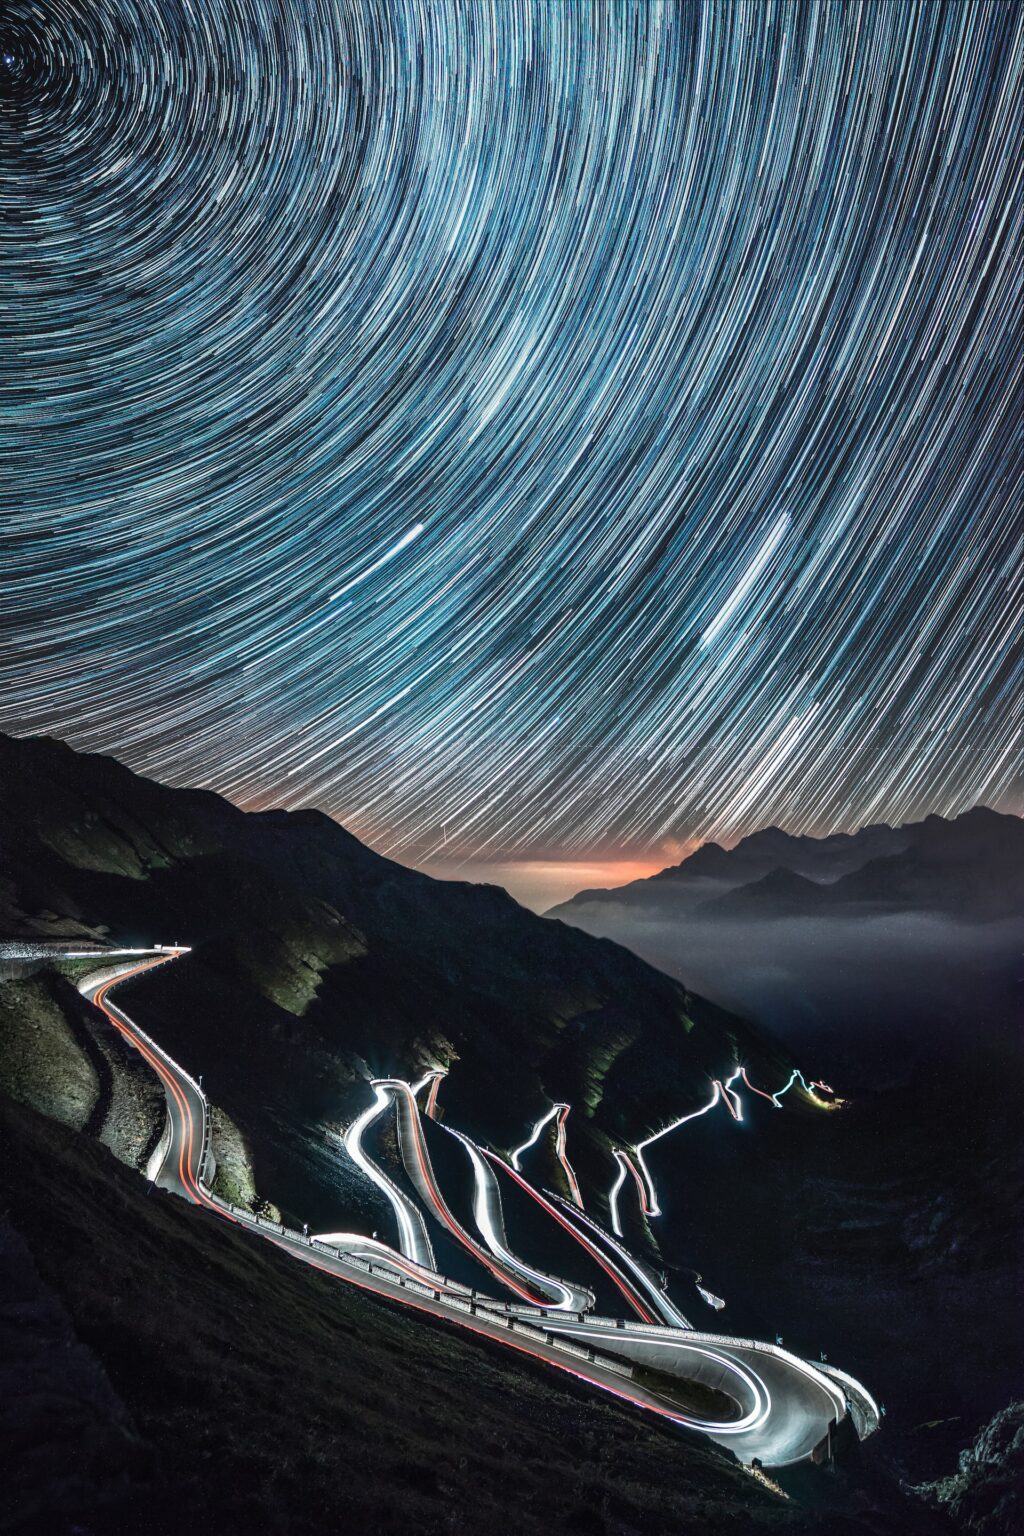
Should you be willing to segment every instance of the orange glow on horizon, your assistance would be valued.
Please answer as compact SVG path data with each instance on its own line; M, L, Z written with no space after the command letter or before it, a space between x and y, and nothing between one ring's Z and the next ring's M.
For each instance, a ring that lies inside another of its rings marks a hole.
M635 880L649 877L687 855L672 853L652 853L643 857L618 858L594 856L577 860L530 858L490 861L469 859L455 861L429 860L416 864L422 871L436 878L502 885L519 903L536 911L544 911L585 889L618 887Z

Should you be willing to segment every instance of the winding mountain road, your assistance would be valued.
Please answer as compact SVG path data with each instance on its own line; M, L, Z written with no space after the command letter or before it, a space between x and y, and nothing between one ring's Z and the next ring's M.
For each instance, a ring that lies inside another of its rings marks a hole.
M126 980L188 953L178 949L111 965L82 979L78 988L149 1063L163 1084L167 1106L166 1131L150 1165L150 1176L161 1187L249 1229L301 1261L381 1297L433 1315L563 1371L673 1423L701 1431L748 1463L756 1457L767 1466L785 1466L818 1454L853 1397L858 1407L853 1420L862 1436L877 1427L878 1412L868 1391L850 1377L826 1372L773 1345L692 1331L673 1308L669 1326L657 1326L651 1313L651 1288L637 1262L577 1209L563 1202L561 1210L494 1154L459 1136L468 1150L476 1184L475 1213L486 1241L483 1248L456 1222L440 1192L426 1149L414 1087L397 1078L374 1083L376 1102L359 1120L367 1124L393 1100L398 1110L404 1149L417 1173L413 1183L437 1220L451 1221L496 1278L522 1298L517 1304L489 1298L438 1275L421 1211L376 1165L363 1170L381 1186L394 1208L408 1253L358 1234L334 1233L310 1238L230 1205L211 1192L214 1170L207 1102L199 1081L176 1062L111 1000L110 992ZM497 1184L486 1163L504 1168L607 1267L628 1258L633 1272L619 1277L627 1295L635 1295L650 1324L590 1316L584 1304L571 1311L569 1303L594 1304L591 1294L533 1270L507 1249ZM720 1419L706 1420L681 1407L666 1376L700 1381L727 1394L735 1406ZM634 1377L654 1370L659 1391Z

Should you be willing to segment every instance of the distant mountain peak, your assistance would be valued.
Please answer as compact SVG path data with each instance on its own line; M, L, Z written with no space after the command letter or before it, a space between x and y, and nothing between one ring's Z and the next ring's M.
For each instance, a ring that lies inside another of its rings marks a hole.
M573 909L596 903L657 908L660 919L687 912L764 914L774 902L790 916L796 909L819 910L823 902L836 911L844 900L914 910L962 909L990 915L1012 911L1018 899L1012 864L1018 859L1024 865L1024 820L979 804L951 819L932 812L920 821L897 826L882 822L869 824L853 833L835 833L820 837L793 834L775 825L756 830L728 850L715 842L705 843L679 864L618 889L582 893L553 911L572 920ZM954 887L970 869L973 895L962 898ZM742 891L745 899L720 904L728 894Z

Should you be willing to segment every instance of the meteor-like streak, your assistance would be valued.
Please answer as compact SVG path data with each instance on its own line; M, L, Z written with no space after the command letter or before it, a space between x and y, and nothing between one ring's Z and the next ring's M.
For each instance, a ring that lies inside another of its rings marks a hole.
M367 1129L388 1106L392 1100L389 1083L374 1083L375 1101L350 1126L344 1137L345 1148L353 1162L385 1195L394 1212L398 1226L401 1252L409 1259L430 1270L436 1270L436 1261L423 1217L417 1207L379 1167L367 1156L362 1147L362 1138Z
M594 1303L593 1294L533 1269L512 1253L508 1246L499 1188L495 1176L478 1147L461 1132L450 1130L450 1134L462 1143L470 1159L474 1173L474 1218L489 1250L504 1265L518 1274L529 1285L539 1291L550 1295L555 1310L590 1311Z

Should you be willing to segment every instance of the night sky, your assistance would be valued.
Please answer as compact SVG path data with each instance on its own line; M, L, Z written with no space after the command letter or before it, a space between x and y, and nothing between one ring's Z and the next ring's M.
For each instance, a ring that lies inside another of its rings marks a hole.
M1018 810L1019 668L1020 280L1024 10L1016 4L538 4L396 0L12 0L0 21L0 377L4 422L2 727L57 735L170 782L207 785L250 807L320 805L386 853L430 866L658 867L704 836L731 839L769 821L816 832L988 803Z

